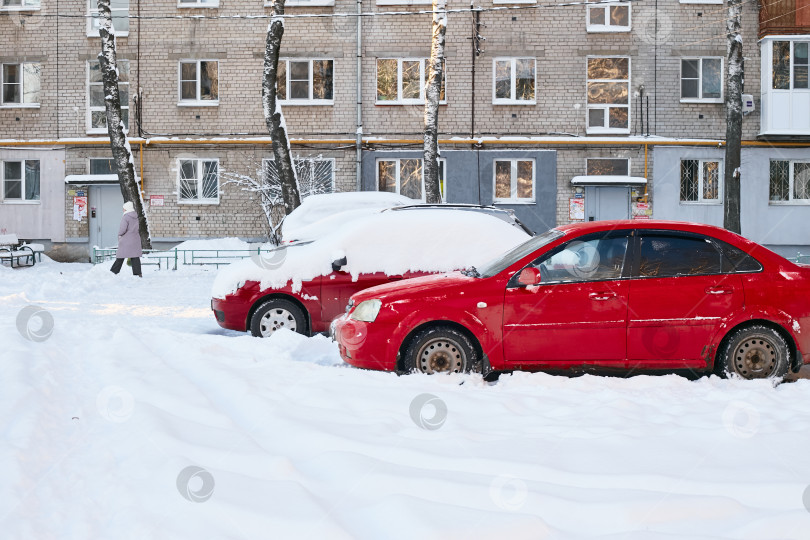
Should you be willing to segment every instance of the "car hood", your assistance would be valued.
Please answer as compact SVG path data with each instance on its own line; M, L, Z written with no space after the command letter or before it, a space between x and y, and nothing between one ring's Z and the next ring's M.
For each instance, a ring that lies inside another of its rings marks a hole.
M425 276L396 281L372 287L361 291L352 296L356 305L365 300L375 298L383 299L385 301L395 301L400 298L405 297L409 298L418 297L422 298L447 296L452 295L458 287L467 287L472 282L479 281L483 278L474 278L457 271L448 273Z

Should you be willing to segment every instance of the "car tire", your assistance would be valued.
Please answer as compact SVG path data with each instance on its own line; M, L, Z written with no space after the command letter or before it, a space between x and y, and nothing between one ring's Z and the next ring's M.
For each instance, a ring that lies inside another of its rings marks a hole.
M286 328L295 332L306 335L307 331L306 317L302 309L291 301L279 298L274 298L264 302L255 310L250 319L250 331L254 337L268 337L277 330L281 328Z
M422 330L415 335L405 352L405 372L417 372L426 374L468 372L480 366L480 359L476 348L469 336L462 332L452 328L439 326L434 326Z
M782 335L772 328L761 325L754 325L738 329L728 337L719 357L720 365L719 373L726 377L736 375L745 379L781 379L788 373L790 364L790 350L787 343Z

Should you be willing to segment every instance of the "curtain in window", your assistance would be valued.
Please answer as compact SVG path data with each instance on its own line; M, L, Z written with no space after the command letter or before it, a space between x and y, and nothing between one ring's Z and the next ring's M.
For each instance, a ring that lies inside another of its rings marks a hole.
M25 200L40 200L40 162L37 160L25 161Z

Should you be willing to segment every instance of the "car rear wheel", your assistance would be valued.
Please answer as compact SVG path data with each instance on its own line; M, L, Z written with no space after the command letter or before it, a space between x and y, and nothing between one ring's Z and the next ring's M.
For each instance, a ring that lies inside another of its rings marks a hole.
M470 338L460 331L445 327L432 327L420 331L413 339L405 352L405 369L409 372L415 371L428 374L468 372L479 364L478 353Z
M721 374L728 376L734 374L746 379L754 379L767 378L780 379L788 373L790 356L789 347L782 335L770 327L756 325L743 328L736 331L728 338L720 357L722 370Z
M284 299L277 298L266 301L257 308L251 317L250 328L252 335L258 337L268 337L281 328L285 328L289 330L303 334L306 334L306 319L302 310L292 302Z

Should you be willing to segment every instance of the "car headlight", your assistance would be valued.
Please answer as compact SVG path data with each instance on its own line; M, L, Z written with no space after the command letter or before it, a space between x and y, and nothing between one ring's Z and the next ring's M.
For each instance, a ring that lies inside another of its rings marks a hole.
M353 311L350 316L351 319L364 322L374 322L381 308L381 300L377 299L362 301Z

